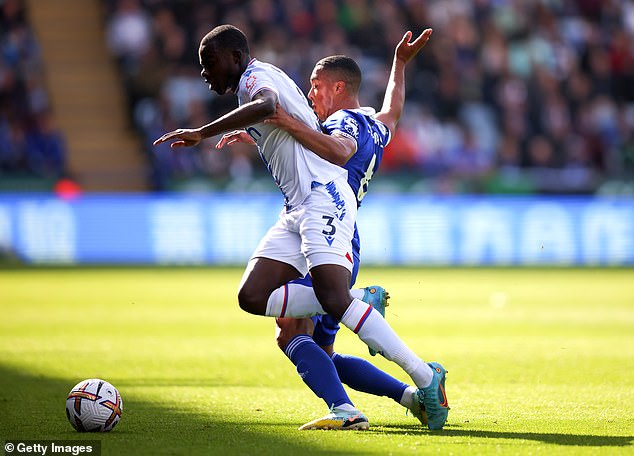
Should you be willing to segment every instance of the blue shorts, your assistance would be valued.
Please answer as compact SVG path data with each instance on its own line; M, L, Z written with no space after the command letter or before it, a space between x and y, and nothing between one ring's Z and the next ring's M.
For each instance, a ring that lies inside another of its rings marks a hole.
M323 315L317 315L310 318L313 320L314 327L313 340L320 346L328 346L334 344L336 334L340 327L338 319L328 314ZM360 263L360 242L356 224L352 241L353 263L353 268L351 278L350 287L352 288L356 281ZM297 283L312 287L312 281L310 275L306 275L304 278L293 281L292 283Z

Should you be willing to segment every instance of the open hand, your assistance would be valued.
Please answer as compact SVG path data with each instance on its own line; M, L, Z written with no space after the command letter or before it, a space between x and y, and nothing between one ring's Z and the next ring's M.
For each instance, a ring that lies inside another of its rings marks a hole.
M224 134L220 140L215 147L220 150L224 145L232 146L238 143L243 143L252 145L256 144L252 137L244 130L236 130L229 133Z
M283 129L295 120L288 112L284 110L280 104L276 104L276 112L263 121L265 123L269 123L274 125L279 128Z
M429 29L424 30L418 38L412 42L410 41L413 35L411 31L407 31L402 39L396 47L395 54L396 58L406 63L410 61L426 44L430 37L433 31L430 27Z
M169 141L175 140L170 146L171 148L186 147L190 147L198 145L202 139L201 133L195 129L179 129L165 134L153 142L154 146Z

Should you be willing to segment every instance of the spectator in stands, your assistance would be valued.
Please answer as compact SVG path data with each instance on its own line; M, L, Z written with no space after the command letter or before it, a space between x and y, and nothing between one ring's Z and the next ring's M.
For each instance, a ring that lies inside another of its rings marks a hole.
M634 108L634 6L625 1L503 2L484 0L473 2L447 0L384 2L372 0L305 0L297 3L278 0L220 1L106 0L109 7L108 29L120 27L122 13L134 14L136 27L125 31L126 45L110 40L115 56L126 48L124 75L131 68L156 68L151 81L133 80L131 98L136 113L151 104L158 112L153 115L159 131L192 118L192 106L204 106L211 118L231 109L233 100L196 92L191 84L200 70L180 57L190 55L209 24L234 23L252 37L253 54L285 69L304 88L314 61L326 55L345 53L359 61L365 74L360 98L372 106L386 83L392 42L403 30L432 25L439 35L425 58L416 62L407 82L408 111L386 155L384 176L405 171L441 183L427 188L479 190L475 187L457 185L456 180L473 178L473 169L478 179L497 179L496 175L517 176L518 185L526 189L526 178L545 173L553 177L541 188L539 178L532 187L537 191L553 191L551 184L565 181L560 173L572 173L589 185L575 187L590 192L601 180L587 176L620 177L634 174L626 142L632 137L632 122L623 121ZM210 167L202 149L200 158L190 157L193 167L155 155L155 168L161 170L163 184L177 178L235 176L245 182L262 168L247 165L253 158L246 155L233 164L227 151L218 151L223 158Z
M4 0L0 5L0 172L10 176L24 176L54 179L63 173L66 167L65 160L65 145L61 132L53 126L54 121L50 108L45 81L45 74L39 46L34 33L29 24L23 0Z
M58 129L54 126L52 116L50 112L44 111L37 114L33 125L26 133L26 157L28 168L38 176L50 178L56 178L62 175L65 170L65 147L64 140Z

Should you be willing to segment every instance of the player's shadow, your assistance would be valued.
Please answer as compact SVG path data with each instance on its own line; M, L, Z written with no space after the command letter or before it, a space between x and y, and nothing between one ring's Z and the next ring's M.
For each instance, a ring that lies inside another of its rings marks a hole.
M256 416L247 416L244 421L237 422L229 420L218 410L196 413L181 410L176 407L144 400L124 393L131 385L114 381L123 396L123 413L121 421L111 433L77 433L68 422L64 412L65 398L77 379L64 379L35 375L0 364L0 405L2 412L0 423L0 440L32 440L49 439L75 441L99 440L103 455L120 454L151 455L163 454L212 455L253 455L269 453L271 448L279 449L279 454L305 454L309 449L311 454L342 454L317 448L307 447L305 443L284 438L283 434L270 433L266 428L267 424Z
M605 447L620 447L631 446L634 442L634 436L611 436L584 434L569 434L526 432L517 432L486 430L472 430L446 426L443 431L433 431L423 430L419 427L392 425L387 426L380 426L383 431L390 434L402 434L423 433L436 434L440 436L455 437L467 437L489 439L532 440L550 444L570 446Z
M231 422L218 411L201 414L187 412L132 397L124 397L124 414L121 422L113 432L106 434L78 434L71 427L63 413L64 399L77 379L60 379L34 375L0 365L0 405L3 411L3 418L0 422L0 436L4 439L41 439L60 438L72 440L93 439L102 441L103 454L123 454L122 450L135 445L136 454L180 454L209 454L221 449L226 454L259 454L275 448L282 454L327 454L331 456L342 453L336 450L307 446L306 442L294 441L263 431L260 426L274 426L278 423L267 423L259 417L247 417L246 421ZM612 436L479 430L466 429L459 425L450 425L440 432L431 432L412 425L375 425L367 432L381 434L424 434L451 437L468 437L486 439L532 440L555 445L594 447L627 447L633 444L634 436ZM199 383L176 378L176 383L187 385ZM131 387L123 382L116 383L120 387Z

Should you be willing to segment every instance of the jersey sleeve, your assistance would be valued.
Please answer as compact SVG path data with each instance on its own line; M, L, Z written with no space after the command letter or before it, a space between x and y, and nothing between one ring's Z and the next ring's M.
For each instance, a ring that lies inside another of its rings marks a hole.
M273 80L267 72L259 68L255 68L248 71L248 73L244 75L242 79L243 89L247 95L249 100L252 100L255 95L262 90L266 89L274 92L279 97L279 92Z
M384 124L380 121L374 118L381 142L382 147L386 147L392 139L392 135L389 128Z
M360 124L354 115L344 110L340 110L331 115L324 123L322 126L325 132L330 135L337 134L349 138L355 142L355 151L358 147L358 143L360 131Z

